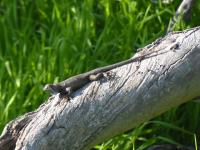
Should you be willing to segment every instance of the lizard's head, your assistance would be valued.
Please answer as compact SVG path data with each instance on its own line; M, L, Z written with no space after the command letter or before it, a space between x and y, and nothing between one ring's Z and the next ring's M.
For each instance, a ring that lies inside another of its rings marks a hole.
M43 89L44 91L49 92L52 94L56 94L57 92L56 87L55 89L55 85L51 84L46 84Z
M63 95L64 94L68 95L69 94L71 93L71 88L66 88L66 89L59 85L55 84L46 84L43 89L45 92L49 92L53 95L55 95L59 93Z

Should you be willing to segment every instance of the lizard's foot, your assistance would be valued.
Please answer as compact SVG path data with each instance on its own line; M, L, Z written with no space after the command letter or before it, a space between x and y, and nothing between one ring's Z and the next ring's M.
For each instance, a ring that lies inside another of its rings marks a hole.
M66 104L68 104L66 103L70 101L70 97L66 96L67 95L63 95L60 93L57 95L55 95L59 97L58 98L56 105L55 103L56 107L58 105L62 106Z
M104 73L104 77L108 80L109 80L113 79L116 75L116 73L112 71L107 71L109 72Z

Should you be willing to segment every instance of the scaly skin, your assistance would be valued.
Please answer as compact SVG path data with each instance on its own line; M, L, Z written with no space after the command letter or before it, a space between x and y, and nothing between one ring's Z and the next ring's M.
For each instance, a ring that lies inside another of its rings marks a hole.
M111 70L118 67L134 62L140 61L146 58L148 58L153 57L149 55L155 52L151 52L151 53L133 58L134 59L129 59L118 63L103 67L98 68L88 72L71 77L59 83L55 84L49 84L45 85L44 90L45 91L47 91L54 95L55 94L59 93L62 95L66 95L68 96L73 92L84 86L86 84L90 82L91 81L93 81L97 80L103 76L103 73Z

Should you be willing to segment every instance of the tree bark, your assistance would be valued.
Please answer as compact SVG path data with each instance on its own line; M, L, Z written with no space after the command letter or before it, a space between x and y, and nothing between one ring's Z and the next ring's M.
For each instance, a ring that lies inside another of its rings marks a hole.
M151 57L145 58L140 61L131 63L115 69L111 70L112 77L102 78L98 81L94 81L89 83L74 93L74 97L69 100L62 98L57 95L50 97L48 101L38 108L35 112L29 113L9 123L5 128L0 138L0 149L33 150L42 150L46 149L53 150L55 149L60 150L87 150L95 145L104 141L112 137L135 127L144 122L157 116L173 107L177 106L194 98L200 96L200 37L200 27L191 29L180 32L171 33L140 50L134 57L151 53Z

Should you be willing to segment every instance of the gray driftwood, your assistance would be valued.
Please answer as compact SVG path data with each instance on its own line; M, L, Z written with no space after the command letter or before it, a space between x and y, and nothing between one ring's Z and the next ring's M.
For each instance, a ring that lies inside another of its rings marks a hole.
M140 62L136 62L111 70L112 77L103 78L99 81L95 81L88 84L74 93L74 97L69 101L66 99L60 99L58 95L50 97L48 101L39 107L36 111L25 115L10 122L5 128L0 138L0 149L33 150L87 150L95 145L104 141L114 136L133 128L146 121L157 116L173 107L177 106L194 98L200 96L200 26L186 31L171 33L140 50L134 57L142 55L151 52L155 53L151 58L145 59Z

